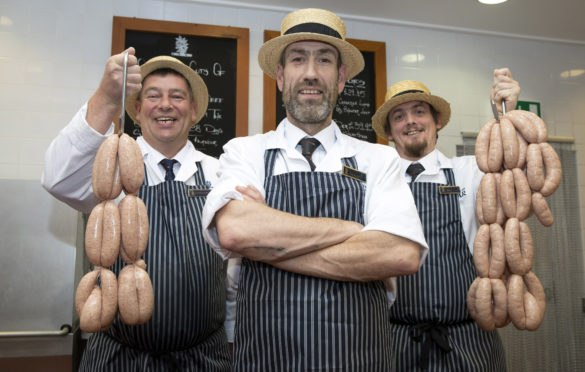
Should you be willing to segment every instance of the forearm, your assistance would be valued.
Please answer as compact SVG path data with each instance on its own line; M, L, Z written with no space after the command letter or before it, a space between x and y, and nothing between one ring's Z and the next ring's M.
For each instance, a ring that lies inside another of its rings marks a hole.
M93 194L91 186L91 178L93 163L97 150L105 138L104 136L91 129L83 120L86 110L82 107L67 126L61 131L48 148L45 155L45 163L41 181L43 187L58 199L66 203L72 207L83 212L89 212L98 201Z
M304 217L280 211L259 203L247 201L232 200L216 213L215 220L219 240L222 247L245 257L255 260L269 262L287 259L317 251L344 241L361 230L362 224L330 218L316 218Z
M382 280L394 276L414 274L419 268L422 246L410 240L380 231L365 231L359 233L343 242L321 250L292 258L270 263L275 267L288 271L311 276L341 281L363 281Z
M85 119L90 126L98 132L104 135L110 127L121 107L121 102L117 104L110 102L100 91L96 91L88 102L87 114Z

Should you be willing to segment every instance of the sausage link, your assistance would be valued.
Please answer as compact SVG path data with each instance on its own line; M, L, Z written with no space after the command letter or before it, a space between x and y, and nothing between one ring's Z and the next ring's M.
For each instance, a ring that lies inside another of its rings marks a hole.
M508 316L507 301L507 291L506 286L501 279L490 279L493 301L493 316L496 329L506 326L510 321Z
M526 171L528 182L532 191L537 192L543 187L545 178L544 177L543 164L543 160L540 146L537 144L531 144L528 146L527 157L527 162Z
M479 277L484 278L488 277L489 273L490 266L489 259L490 233L490 225L484 224L479 227L474 241L473 252L473 256L474 264L478 273Z
M528 144L527 142L519 131L516 131L519 146L518 149L518 162L515 168L523 169L525 167L526 163L527 150Z
M546 141L548 136L548 130L543 120L536 114L529 111L522 110L518 110L519 115L524 117L528 121L529 121L534 129L536 134L536 138L535 143L542 143Z
M88 259L94 266L107 267L113 265L119 253L120 241L120 216L118 208L114 202L106 201L97 205L92 211L88 219L85 236L85 248Z
M501 225L496 223L489 225L491 248L491 257L489 263L489 270L488 277L493 279L500 278L504 273L506 266L506 257L504 239L504 230Z
M515 128L508 118L504 117L500 120L500 125L503 149L504 163L505 168L510 169L514 168L518 164L519 154L519 144L518 139L517 132Z
M505 251L507 264L511 273L523 276L531 270L533 262L533 251L534 251L532 239L529 228L525 223L521 222L516 218L509 218L506 223L504 232L505 238Z
M557 153L549 143L543 142L540 145L545 171L545 176L544 183L539 192L545 197L552 195L561 183L562 175L562 168L560 160Z
M514 173L508 169L503 172L501 176L500 187L500 200L502 207L505 216L509 218L516 217L516 194L514 184Z
M490 172L499 172L502 167L504 154L502 141L500 124L497 123L493 125L490 136L490 141L488 153L488 167Z
M508 309L508 314L512 322L517 329L522 330L526 329L526 318L524 306L524 287L523 278L519 275L515 274L511 274L508 279L508 283L507 287L508 293L507 301Z
M493 125L496 123L495 119L492 119L483 126L480 130L476 139L475 150L476 161L480 170L485 173L489 173L490 171L488 165L488 155L490 144L490 138Z
M121 251L125 251L121 256L122 258L126 257L130 260L125 262L131 263L138 259L144 252L146 248L148 237L149 226L146 208L143 201L138 197L128 194L120 201L119 206L121 221L121 236L122 244Z
M532 208L532 194L526 176L522 170L518 168L514 168L512 171L514 176L514 186L516 194L516 217L521 221L525 220L530 215Z
M476 317L475 319L478 325L484 330L489 332L495 330L495 321L492 309L492 292L491 283L489 278L481 278L477 286L475 298Z
M482 209L484 221L488 224L495 223L497 218L498 203L497 196L497 189L495 177L493 173L486 173L482 178L480 183L482 200Z
M510 120L516 129L528 143L538 143L538 130L533 122L522 114L522 110L513 110L506 113L505 117Z
M119 175L117 156L119 138L117 134L112 134L103 142L99 148L94 161L92 173L92 184L93 192L99 200L108 200L115 199L121 193L122 187Z
M131 264L126 266L120 271L118 279L118 302L120 318L125 324L134 325L146 323L152 315L154 307L154 296L151 281L146 271L135 265Z
M524 300L526 316L526 329L530 331L534 331L538 329L544 318L546 306L546 298L544 290L540 281L533 272L529 272L523 278L527 288L527 293L524 294Z
M532 207L535 214L537 218L541 224L547 227L551 226L554 222L554 218L546 200L540 192L536 192L532 194Z
M124 133L120 136L118 148L118 158L121 180L123 188L127 194L131 194L136 195L142 184L144 179L144 164L142 154L140 148L134 139Z

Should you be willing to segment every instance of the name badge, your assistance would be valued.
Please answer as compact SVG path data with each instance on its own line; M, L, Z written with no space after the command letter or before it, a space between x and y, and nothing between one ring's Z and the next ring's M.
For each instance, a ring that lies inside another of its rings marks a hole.
M360 171L356 169L343 165L342 170L342 175L350 178L366 183L367 179L366 173Z
M205 197L209 194L210 190L211 189L188 189L187 192L187 196L191 198L200 197Z
M460 193L460 188L457 186L439 186L439 193L442 194L455 194L459 195Z

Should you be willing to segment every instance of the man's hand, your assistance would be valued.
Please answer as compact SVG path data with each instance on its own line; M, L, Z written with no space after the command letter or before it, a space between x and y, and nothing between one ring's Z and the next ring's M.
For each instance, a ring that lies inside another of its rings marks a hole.
M505 102L506 106L506 112L510 111L515 109L521 89L519 83L513 79L510 70L507 68L494 69L494 81L490 93L490 98L496 103L498 112L502 116L502 102Z
M116 115L121 108L122 102L124 52L111 56L107 61L102 79L98 88L89 101L86 119L89 125L99 132L103 134L107 131ZM142 79L134 48L130 47L125 51L128 51L127 74L126 97L140 91Z

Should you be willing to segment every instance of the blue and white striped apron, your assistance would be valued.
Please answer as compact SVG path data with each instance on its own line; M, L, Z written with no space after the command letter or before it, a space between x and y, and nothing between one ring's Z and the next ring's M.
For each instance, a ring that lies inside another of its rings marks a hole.
M429 248L429 253L423 265L415 275L397 277L398 289L396 303L391 307L393 367L397 371L418 371L423 368L428 355L428 371L506 371L503 346L497 332L486 332L480 329L470 316L466 304L467 291L477 275L464 233L461 218L459 199L459 193L439 193L439 186L446 186L435 183L414 182L410 184ZM443 169L449 186L456 186L452 169Z
M387 299L383 282L342 282L301 275L279 269L264 263L243 259L237 301L237 312L234 351L234 370L259 372L280 371L387 371L390 364L390 334ZM274 164L279 150L267 150L265 154L266 177L265 181L266 201L270 207L298 215L314 217L331 217L363 223L364 187L360 182L337 173L315 172L295 172L273 176ZM354 157L342 159L342 164L358 169Z
M201 230L201 214L208 190L201 163L197 163L198 170L195 175L195 186L189 186L179 181L168 181L152 186L147 185L147 176L138 196L145 202L149 219L149 237L147 249L143 256L153 285L155 306L151 319L143 325L132 326L124 325L117 316L111 329L90 336L82 361L81 370L104 371L230 371L230 358L224 326L226 297L226 263L204 241ZM119 257L112 269L117 275L125 264Z

